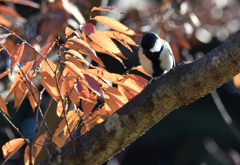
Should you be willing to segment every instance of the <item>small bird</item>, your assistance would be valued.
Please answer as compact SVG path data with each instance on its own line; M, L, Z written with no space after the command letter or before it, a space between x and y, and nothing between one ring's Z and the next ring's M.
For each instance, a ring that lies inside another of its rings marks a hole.
M175 67L175 60L170 46L166 40L161 39L158 35L153 32L147 32L143 37L141 43L138 53L139 60L143 68L146 72L152 76L152 79L149 81L148 86L152 81L152 80L157 78L161 76L171 69L173 67Z

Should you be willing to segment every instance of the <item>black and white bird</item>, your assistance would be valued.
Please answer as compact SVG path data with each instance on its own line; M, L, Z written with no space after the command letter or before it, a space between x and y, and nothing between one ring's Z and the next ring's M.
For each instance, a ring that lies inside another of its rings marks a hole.
M162 39L156 34L153 32L147 32L143 37L141 43L138 53L139 60L143 68L148 74L152 76L152 78L148 84L150 84L152 80L157 78L161 76L171 69L173 67L175 67L175 60L170 46L168 42Z

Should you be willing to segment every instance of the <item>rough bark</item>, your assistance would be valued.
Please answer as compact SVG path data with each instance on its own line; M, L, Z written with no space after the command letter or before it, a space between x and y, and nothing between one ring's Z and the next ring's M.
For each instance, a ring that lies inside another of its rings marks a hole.
M53 164L62 164L75 165L79 164L84 165L94 165L101 164L109 159L114 155L119 152L127 145L133 141L172 111L183 105L185 105L207 94L227 81L240 72L240 32L232 38L197 61L191 63L179 65L170 71L162 77L150 85L120 109L110 116L102 123L96 126L88 132L75 140L76 150L77 155L73 155L72 143L70 142L60 149L50 157L39 163L40 165Z

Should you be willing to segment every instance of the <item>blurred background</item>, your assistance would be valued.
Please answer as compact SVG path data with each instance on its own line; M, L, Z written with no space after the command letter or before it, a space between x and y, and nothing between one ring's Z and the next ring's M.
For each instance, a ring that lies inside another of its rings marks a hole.
M169 42L174 54L177 64L186 61L193 61L199 59L238 32L240 28L240 2L236 0L175 0L117 0L36 0L22 4L9 2L4 0L0 2L0 23L16 33L38 50L46 44L53 41L59 36L63 43L65 39L65 29L67 26L77 30L80 24L84 24L88 19L90 12L93 7L105 6L115 6L117 11L125 12L122 14L102 11L93 13L92 16L101 14L118 20L131 29L138 33L144 34L149 31L155 32L162 38ZM225 165L240 165L240 94L240 84L239 75L233 79L226 83L215 91L196 101L180 108L172 112L135 141L103 165ZM27 138L32 138L34 131L35 115L32 111L29 101L26 98L17 112L14 108L14 101L12 97L7 106L13 122ZM133 53L116 42L122 52L128 59L123 61L128 68L124 69L121 63L115 59L104 54L98 53L98 55L103 61L108 71L118 73L124 73L133 67L139 65L137 54L138 47L132 47ZM19 136L10 126L1 115L0 118L0 146L2 146L8 141ZM5 99L7 95L13 78L11 75L0 79L0 95ZM10 165L19 165L23 164L23 156L24 146L5 164ZM2 51L0 54L0 74L9 68L9 60L6 54ZM6 39L0 41L0 43L5 45L8 50L12 50L19 40L11 36ZM26 51L21 58L20 65L24 64L24 61L34 59L36 54L26 47ZM50 98L46 91L43 95L43 100L41 108L45 109ZM95 24L98 31L108 30L108 27L90 20L91 23ZM57 55L54 51L47 57L53 60L57 61ZM141 41L141 37L132 37L135 42L139 45ZM0 151L0 163L4 162L1 149ZM131 73L138 74L143 75L136 71L131 71ZM0 34L5 33L4 29L0 29Z

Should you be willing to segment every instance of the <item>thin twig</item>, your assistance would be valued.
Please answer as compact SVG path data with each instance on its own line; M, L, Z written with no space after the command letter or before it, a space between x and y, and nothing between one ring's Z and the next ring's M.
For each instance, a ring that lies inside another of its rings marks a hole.
M232 120L224 106L217 92L215 91L217 90L213 90L212 92L211 90L211 95L220 113L222 117L233 133L237 139L239 142L240 140L240 133L236 126L235 125L232 121Z
M3 116L12 127L12 129L13 127L15 131L16 130L19 135L24 139L27 144L31 144L30 143L29 139L25 138L24 136L19 130L11 121L6 115L3 111L0 110L1 115Z

